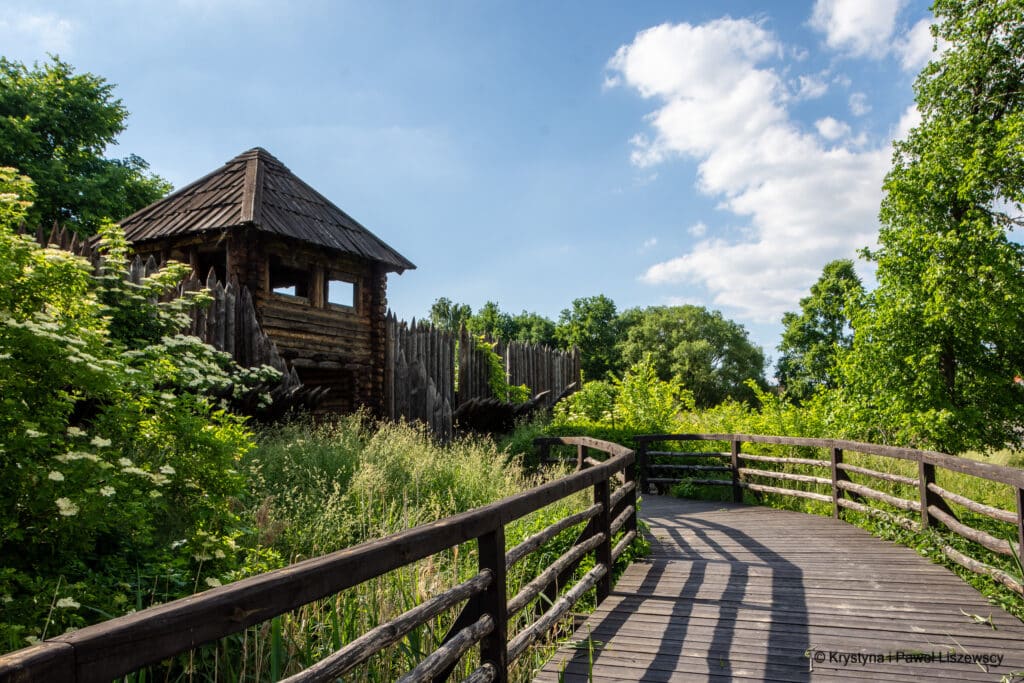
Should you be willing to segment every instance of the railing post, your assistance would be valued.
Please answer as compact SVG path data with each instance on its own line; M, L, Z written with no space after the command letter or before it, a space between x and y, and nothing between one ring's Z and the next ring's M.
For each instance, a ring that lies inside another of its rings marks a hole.
M602 564L606 567L607 571L597 584L597 604L601 604L610 593L611 586L612 552L610 494L610 480L606 478L594 484L594 502L601 505L602 509L596 518L598 532L604 534L605 539L595 550L595 564Z
M919 462L919 497L921 509L921 528L925 529L930 527L932 520L928 508L933 501L934 496L928 488L928 483L934 483L935 479L935 470L934 465L925 462L922 458Z
M1019 562L1024 563L1024 488L1016 488L1017 525Z
M645 440L638 440L637 446L635 467L638 475L638 483L641 495L647 494L649 490L647 464L648 457L647 452L648 442Z
M733 501L737 503L741 503L743 499L739 476L739 456L742 442L736 439L731 439L731 465Z
M587 456L588 450L587 446L579 445L577 447L577 471L583 470L586 466L585 460Z
M546 441L540 444L540 464L547 464L550 462L551 454L551 447L550 443Z
M637 487L638 484L637 479L636 460L632 466L626 466L623 471L626 485L633 483L634 487L632 491L626 495L626 504L633 506L633 513L624 526L624 532L636 531L638 527L637 522L637 505L639 494Z
M480 662L489 662L495 667L497 674L494 680L498 683L506 683L508 675L507 638L507 600L504 526L500 524L495 530L478 538L479 570L489 569L492 575L492 582L485 592L480 595L481 613L490 614L495 621L494 630L480 641Z
M845 497L845 490L838 487L838 481L848 479L845 472L837 466L843 462L843 453L842 449L834 447L830 449L831 459L831 478L833 506L833 518L839 520L841 511L839 500Z

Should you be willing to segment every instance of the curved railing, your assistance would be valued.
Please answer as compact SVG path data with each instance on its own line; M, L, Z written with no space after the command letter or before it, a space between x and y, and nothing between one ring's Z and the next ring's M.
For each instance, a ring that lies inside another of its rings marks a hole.
M652 485L663 487L684 481L692 484L731 487L734 501L741 502L744 490L813 500L832 505L832 515L839 519L843 509L886 519L915 531L942 524L948 530L992 552L1018 558L1024 543L1024 470L966 459L938 452L886 446L843 440L737 434L653 434L636 436L638 471L642 492ZM937 485L935 472L942 469L1008 486L1012 489L1016 510L1009 510L981 503ZM974 572L986 575L1024 596L1021 578L970 557L946 544L940 549L950 560ZM855 453L917 463L917 476L884 472L844 461L844 454ZM1014 527L1016 540L1008 540L964 523L953 506ZM811 455L826 450L827 457L794 457L743 453L744 443L801 447L811 449ZM683 441L707 441L728 443L728 452L685 452L655 449L654 444ZM863 482L871 480L886 482L891 491L880 491ZM718 464L682 464L695 459L718 461ZM710 473L721 473L729 478L708 477Z
M622 446L586 438L540 439L545 448L559 443L606 454L605 462L589 457L580 471L503 500L409 530L82 629L0 657L0 682L50 681L105 682L237 632L468 541L478 542L479 574L375 628L287 681L334 681L442 612L466 603L440 647L400 680L405 681L445 681L465 653L479 644L481 664L466 681L506 681L509 664L552 628L588 590L596 587L598 603L610 593L612 564L636 537L636 486L633 480L635 452ZM508 551L505 546L506 524L592 486L594 505L553 524ZM506 570L535 551L564 530L586 523L572 547L509 599L506 593ZM508 640L508 621L532 604L536 618ZM566 591L561 591L586 555L593 552L596 565ZM625 534L613 548L612 539L621 531Z

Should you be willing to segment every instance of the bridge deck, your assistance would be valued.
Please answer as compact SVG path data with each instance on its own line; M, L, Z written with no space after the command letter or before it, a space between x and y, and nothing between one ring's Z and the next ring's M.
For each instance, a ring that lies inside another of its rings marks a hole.
M577 681L672 681L748 679L778 681L851 679L864 681L951 680L1024 681L1024 623L987 602L985 598L951 572L906 548L875 538L862 529L828 518L758 507L645 496L641 513L651 527L652 555L645 561L634 563L620 579L611 595L535 678L538 682ZM948 660L972 655L1002 658L1001 663L974 664ZM907 662L913 655L933 657L932 661ZM992 621L978 624L973 615Z

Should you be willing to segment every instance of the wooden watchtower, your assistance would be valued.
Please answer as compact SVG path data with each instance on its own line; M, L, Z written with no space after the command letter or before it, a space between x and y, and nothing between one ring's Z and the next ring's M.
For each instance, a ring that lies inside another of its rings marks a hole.
M379 413L383 407L387 273L416 268L413 264L297 176L263 148L254 148L237 156L218 169L120 222L138 254L190 263L204 279L212 269L222 282L234 281L251 291L260 325L305 384L312 386L330 385L331 390L322 408L345 413L363 405Z

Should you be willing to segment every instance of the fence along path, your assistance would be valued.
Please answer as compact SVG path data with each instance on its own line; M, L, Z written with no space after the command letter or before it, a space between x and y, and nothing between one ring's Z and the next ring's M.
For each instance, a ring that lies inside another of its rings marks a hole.
M650 560L632 564L609 597L541 673L537 681L577 680L592 674L594 681L623 680L664 681L706 679L809 680L1024 680L1024 623L994 606L953 573L905 548L881 540L840 520L848 509L914 530L940 525L976 545L940 543L948 559L1021 593L1021 578L983 561L985 553L1017 554L1024 529L1024 470L971 461L939 453L844 441L730 434L645 435L637 438L638 477L643 491L651 484L664 488L681 481L731 490L735 503L701 502L646 495L641 506L654 538ZM983 479L992 486L1009 487L1016 511L979 503L935 483L944 470ZM744 491L810 500L832 510L832 518L740 504ZM885 464L909 463L917 470L916 478ZM768 445L800 448L798 455L763 450ZM971 516L995 521L984 530L969 526ZM762 453L743 452L755 444ZM712 450L697 449L706 441Z
M442 612L462 607L440 647L421 661L402 681L445 681L466 652L479 646L480 665L467 680L476 682L507 681L508 666L563 619L582 596L594 588L598 604L611 592L611 566L637 536L634 452L616 444L578 437L547 440L606 455L606 461L498 502L383 538L59 636L0 658L0 683L39 681L105 682L213 641L469 541L475 541L479 564L478 574L351 641L315 665L287 679L292 682L334 681ZM587 488L593 490L593 506L559 520L510 549L506 549L505 525ZM573 545L513 596L507 596L506 570L542 548L560 532L582 526ZM574 573L586 556L594 557L594 566L579 578Z

